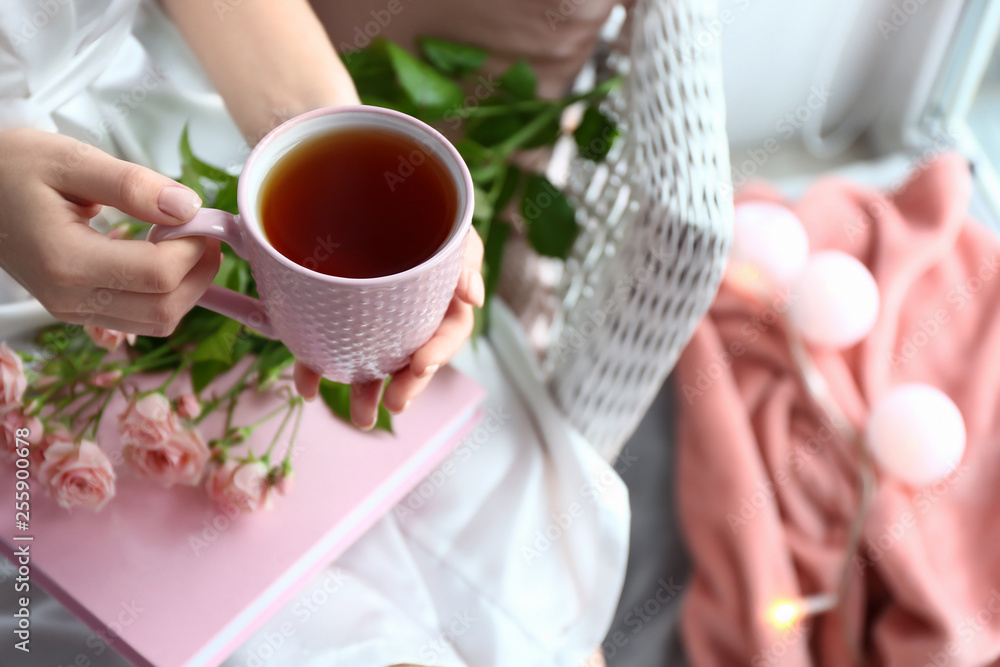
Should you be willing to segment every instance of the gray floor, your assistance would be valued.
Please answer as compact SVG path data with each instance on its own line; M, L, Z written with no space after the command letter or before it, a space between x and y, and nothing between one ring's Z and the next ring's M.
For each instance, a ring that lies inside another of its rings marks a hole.
M690 566L680 537L678 520L674 513L674 409L672 381L668 380L636 432L623 450L615 466L630 489L632 513L632 539L625 585L615 621L603 645L609 667L682 667L685 663L677 631L680 602Z

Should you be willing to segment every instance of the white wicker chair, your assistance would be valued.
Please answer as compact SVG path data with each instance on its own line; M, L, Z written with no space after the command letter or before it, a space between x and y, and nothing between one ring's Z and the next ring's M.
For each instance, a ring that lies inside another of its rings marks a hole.
M620 72L627 80L620 94L608 101L608 110L617 116L625 137L602 164L572 158L564 180L564 191L577 204L582 231L566 263L535 256L523 242L513 242L506 255L500 294L515 311L538 350L552 395L570 420L607 460L612 460L639 423L715 295L722 274L732 232L732 204L718 33L711 28L717 12L715 0L636 0L615 42L598 49L592 75ZM549 172L558 183L559 164Z

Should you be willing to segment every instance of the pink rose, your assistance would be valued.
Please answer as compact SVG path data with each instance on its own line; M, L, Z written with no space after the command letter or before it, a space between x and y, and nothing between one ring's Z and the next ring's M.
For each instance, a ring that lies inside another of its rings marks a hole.
M27 417L19 410L13 410L0 416L0 451L3 457L13 463L18 457L18 438L16 434L17 429L28 428L28 437L22 437L21 441L26 441L31 445L35 445L42 441L43 429L40 421L35 417Z
M31 457L31 462L34 470L38 474L44 461L44 454L46 450L54 444L61 443L66 443L73 446L73 435L63 424L58 423L54 426L49 426L52 430L43 434L38 444L32 448Z
M275 492L276 492L280 495L287 495L294 488L295 478L294 470L286 470L283 468L279 468L275 477L273 487Z
M168 488L176 484L185 485L196 485L200 480L211 453L200 434L194 429L177 429L165 440L154 443L128 443L123 448L124 456L134 470L144 477Z
M177 413L182 417L186 419L196 419L201 413L201 406L197 397L191 393L186 393L176 399Z
M0 414L20 407L22 398L27 386L27 382L21 357L7 345L5 341L0 344Z
M125 446L150 447L160 446L168 440L178 428L176 416L172 413L169 401L162 393L152 393L137 400L131 399L119 417L118 430L122 437L122 441Z
M219 504L232 505L242 511L250 512L270 508L273 494L268 478L269 469L262 461L256 461L243 463L230 459L223 463L213 466L207 481L207 489L209 496Z
M96 345L110 351L115 351L123 342L127 341L129 345L134 345L136 341L136 334L126 334L116 330L100 327L87 325L83 328Z
M121 369L115 369L107 372L100 373L92 377L91 382L92 385L100 388L109 388L116 384L123 376Z
M61 507L69 509L78 506L97 511L115 495L115 474L111 463L96 443L86 440L77 445L71 442L62 440L54 441L45 449L44 458L39 473L39 479L50 491Z

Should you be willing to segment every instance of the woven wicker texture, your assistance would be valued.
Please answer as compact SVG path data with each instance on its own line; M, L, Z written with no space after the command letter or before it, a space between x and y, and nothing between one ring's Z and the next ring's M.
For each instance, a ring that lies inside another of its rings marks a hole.
M722 275L732 232L732 202L719 43L714 0L637 0L622 31L622 41L604 63L627 77L622 94L607 107L617 115L626 136L602 165L573 158L564 190L577 205L583 230L562 271L552 270L551 260L514 253L503 269L511 277L503 292L529 330L533 342L544 341L543 362L553 396L575 426L608 460L614 457L640 421L714 297ZM554 303L548 330L542 334L539 316L546 302ZM534 272L536 281L524 278Z

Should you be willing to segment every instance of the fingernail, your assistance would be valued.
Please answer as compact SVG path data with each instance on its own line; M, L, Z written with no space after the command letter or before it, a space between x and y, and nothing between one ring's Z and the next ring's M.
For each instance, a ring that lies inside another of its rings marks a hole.
M368 432L372 430L375 426L377 419L373 420L370 424L366 425L358 425L359 429L365 432Z
M161 191L158 197L158 207L164 213L182 222L189 221L202 206L202 200L192 191L186 188L178 186L166 186Z
M485 287L483 277L479 272L468 270L468 295L474 305L481 306L484 304L485 296Z
M395 416L399 415L403 412L410 406L411 400L408 400L397 410L388 409L389 413Z
M433 365L426 367L423 372L417 375L418 378L423 378L433 374L440 368L440 364L433 364Z

